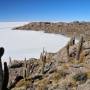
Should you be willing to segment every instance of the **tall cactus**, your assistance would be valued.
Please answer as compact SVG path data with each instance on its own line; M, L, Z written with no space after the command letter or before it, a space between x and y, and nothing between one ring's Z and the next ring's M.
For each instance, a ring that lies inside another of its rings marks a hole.
M44 70L46 61L46 56L43 52L43 55L41 52L41 56L42 64L42 74L44 74Z
M80 38L80 39L78 47L77 55L76 56L76 60L79 60L81 51L82 51L83 42L84 40L82 35Z
M25 81L26 79L27 74L26 69L24 69L24 77Z
M1 57L3 56L4 52L4 48L2 46L0 49L0 90L9 90L7 88L9 77L9 71L7 65L6 61L4 64L4 71L3 73L2 66Z
M66 49L68 60L70 60L69 50L70 46L74 45L75 43L75 36L73 36L70 40L66 46Z
M69 42L66 47L66 50L68 59L69 61L69 46L70 48L69 44Z
M30 72L30 65L27 65L27 78L29 76Z
M23 72L23 76L26 81L27 76L28 77L30 73L30 64L28 64L26 59L25 57L24 63Z
M3 85L2 89L3 88L2 90L7 90L8 83L9 79L9 72L8 67L6 62L4 62L4 72Z
M9 58L9 64L10 68L12 64L12 60L10 56Z
M2 90L3 80L3 73L2 66L1 57L3 56L4 52L4 48L2 46L0 49L0 90Z
M70 47L71 46L75 44L75 36L73 36L70 40L69 45L70 43Z
M25 57L24 63L23 74L24 79L26 80L27 74L27 62Z

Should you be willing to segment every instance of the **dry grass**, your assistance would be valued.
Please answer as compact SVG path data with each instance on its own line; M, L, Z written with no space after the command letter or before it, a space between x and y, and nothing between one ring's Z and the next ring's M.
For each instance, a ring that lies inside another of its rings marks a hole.
M90 79L90 71L88 72L86 72L88 79Z
M30 84L32 81L31 77L28 77L25 81L25 79L20 80L16 85L16 87L20 87L25 86L31 85Z
M80 58L79 63L83 63L85 59L85 53L82 52L80 55Z

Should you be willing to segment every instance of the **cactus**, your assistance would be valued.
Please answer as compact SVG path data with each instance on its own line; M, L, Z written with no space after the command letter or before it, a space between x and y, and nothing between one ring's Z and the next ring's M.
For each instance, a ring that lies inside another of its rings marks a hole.
M23 76L25 79L26 81L26 66L27 66L26 62L26 58L25 57L24 63L23 72Z
M27 66L27 62L25 57L24 64L25 69Z
M43 47L43 51L42 53L44 56L45 52L45 49Z
M23 74L24 79L26 80L27 74L27 64L26 59L25 57L24 63Z
M3 80L3 73L2 66L1 57L3 56L4 52L4 48L1 47L0 50L0 90L2 90Z
M26 76L27 76L26 72L26 68L24 71L24 78L26 81Z
M27 65L27 78L29 76L30 72L30 65Z
M27 63L26 59L25 57L24 63L23 72L23 76L25 80L26 80L26 79L30 74L31 73L32 73L33 69L34 68L31 69L31 63ZM29 71L31 70L31 72Z
M66 47L67 53L68 61L69 59L69 42Z
M83 41L83 36L81 36L80 39L79 43L78 50L76 57L76 60L79 60L81 51L82 51L83 42L84 40Z
M7 88L9 77L9 71L7 65L6 61L4 64L4 71L3 73L2 66L1 57L3 56L4 52L4 48L2 46L0 49L0 90L9 90Z
M66 46L67 54L68 60L70 60L69 50L70 46L74 45L75 43L75 36L73 36L70 40Z
M4 89L1 90L7 90L8 83L9 79L9 72L8 67L6 62L4 62L4 73L3 84L2 88Z
M73 36L70 41L69 43L70 45L71 46L75 44L75 36Z
M41 56L42 64L42 74L44 74L44 69L46 61L46 56L43 52L43 55L41 52Z
M12 64L12 60L10 56L9 58L9 65L11 68Z

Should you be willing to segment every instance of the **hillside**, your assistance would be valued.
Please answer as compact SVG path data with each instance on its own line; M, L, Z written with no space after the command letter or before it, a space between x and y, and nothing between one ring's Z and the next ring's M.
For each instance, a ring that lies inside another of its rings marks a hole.
M85 36L86 39L90 39L90 22L83 22L75 21L73 22L67 23L63 22L59 22L55 23L51 22L32 22L23 26L12 28L15 30L33 30L40 31L40 30L45 32L48 33L55 33L64 35L69 36L75 35L77 38L81 35L80 34L86 35Z
M24 61L20 61L16 60L13 62L10 58L9 71L9 77L10 75L9 82L9 89L14 90L90 90L90 42L84 41L83 37L82 36L80 40L76 45L75 42L75 38L71 38L71 39L66 46L62 48L62 49L55 53L49 53L43 50L43 51L40 56L40 59L38 59L32 58L28 60L26 58Z

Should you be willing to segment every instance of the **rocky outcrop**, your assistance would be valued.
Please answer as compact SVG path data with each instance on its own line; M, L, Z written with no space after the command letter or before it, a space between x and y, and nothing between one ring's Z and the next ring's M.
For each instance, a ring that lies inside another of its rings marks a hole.
M83 22L76 21L68 23L63 22L59 22L55 23L51 22L34 22L27 24L26 25L14 28L12 29L21 30L30 30L43 31L49 33L54 33L70 36L75 35L77 38L81 35L79 34L84 34L86 39L90 39L90 22Z
M11 66L16 65L15 67L9 67L10 77L9 81L12 81L12 84L14 81L14 86L10 89L13 90L82 90L89 90L90 85L89 80L90 82L90 58L89 47L90 41L87 41L82 43L81 40L76 44L74 39L74 44L72 39L71 39L66 46L62 48L62 49L55 53L49 53L43 50L43 52L41 54L39 59L32 58L28 60L25 57L25 60L21 61L13 61L15 62L14 64L12 60L11 62ZM17 77L21 77L18 82L15 81ZM22 63L22 66L18 67L18 63L19 64ZM77 54L79 54L78 57L77 59ZM67 47L68 44L68 49ZM87 47L88 46L88 49Z

